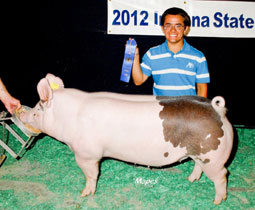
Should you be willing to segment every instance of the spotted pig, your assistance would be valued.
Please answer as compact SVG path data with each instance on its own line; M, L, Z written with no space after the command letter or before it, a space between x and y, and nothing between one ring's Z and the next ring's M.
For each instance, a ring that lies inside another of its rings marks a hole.
M226 196L226 188L227 184L226 175L227 171L224 165L229 157L232 149L233 137L232 127L225 115L226 111L224 98L216 97L211 101L207 99L195 96L173 97L161 97L137 95L129 95L101 92L89 93L74 89L65 88L62 79L49 74L39 82L37 87L40 98L39 102L31 111L21 114L22 121L67 144L75 154L75 160L86 176L86 185L82 192L81 196L86 196L95 193L99 170L99 162L102 157L109 157L138 164L152 166L164 166L189 157L193 159L195 163L194 170L188 178L189 182L198 181L203 171L214 184L216 193L214 203L219 204Z

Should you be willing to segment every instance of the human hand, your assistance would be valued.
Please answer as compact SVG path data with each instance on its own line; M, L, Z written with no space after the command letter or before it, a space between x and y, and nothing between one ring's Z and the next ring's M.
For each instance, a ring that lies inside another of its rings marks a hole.
M136 48L134 58L135 60L135 58L139 58L139 49L136 45ZM131 36L129 39L130 40L132 40ZM126 47L128 40L125 45L125 47Z
M7 93L6 95L2 97L2 99L3 103L8 111L9 112L12 114L13 114L14 110L17 109L21 108L21 105L19 100L13 97L9 94Z

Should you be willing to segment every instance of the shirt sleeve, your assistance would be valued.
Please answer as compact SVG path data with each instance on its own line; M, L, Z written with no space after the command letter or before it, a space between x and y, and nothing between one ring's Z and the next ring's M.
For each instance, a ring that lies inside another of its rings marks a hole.
M200 62L199 62L196 74L196 83L210 83L210 78L207 62L205 57L202 57Z
M141 66L140 64L143 73L149 77L149 75L150 77L152 73L151 64L150 53L148 50L147 53L143 56Z

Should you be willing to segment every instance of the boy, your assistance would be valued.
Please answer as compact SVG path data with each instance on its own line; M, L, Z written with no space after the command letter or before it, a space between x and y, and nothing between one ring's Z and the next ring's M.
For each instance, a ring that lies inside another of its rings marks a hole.
M152 75L154 81L153 90L153 95L168 96L195 95L207 97L207 84L210 80L207 63L203 53L197 50L187 43L184 37L189 31L191 23L189 15L183 10L179 8L170 8L164 12L161 18L161 27L166 39L164 43L158 46L149 49L143 57L141 66L139 60L139 51L137 47L136 50L132 71L132 76L133 80L136 85L141 85Z

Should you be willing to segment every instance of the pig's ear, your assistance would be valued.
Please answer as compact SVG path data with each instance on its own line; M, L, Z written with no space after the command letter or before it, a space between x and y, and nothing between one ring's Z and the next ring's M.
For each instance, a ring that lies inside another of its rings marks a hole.
M54 87L51 89L55 89L64 88L64 84L62 80L63 79L59 79L61 78L55 76L55 75L48 73L46 76L47 81L48 79L49 84L53 86Z
M37 86L38 93L41 100L47 103L47 106L49 106L52 98L52 89L51 89L49 84L46 78L42 78L44 79L41 79Z

